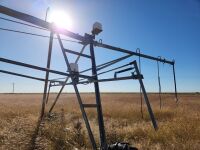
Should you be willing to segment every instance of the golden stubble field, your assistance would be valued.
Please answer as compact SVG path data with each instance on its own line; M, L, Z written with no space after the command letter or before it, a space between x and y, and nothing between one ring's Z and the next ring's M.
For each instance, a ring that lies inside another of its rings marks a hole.
M151 149L164 150L175 149L196 150L200 149L200 94L180 94L179 97L180 103L176 105L172 94L162 94L163 106L161 110L159 108L159 99L157 94L149 94L150 101L156 117L159 127L159 129L156 133L153 128L146 110L146 105L144 108L144 115L143 119L141 118L140 107L140 99L139 94L133 94L122 93L118 94L102 94L102 102L107 139L108 143L123 142L128 142L136 147L140 149ZM0 94L0 149L5 150L13 149L18 149L22 150L27 149L77 149L91 149L91 147L85 127L79 109L76 98L74 94L63 94L59 100L55 108L51 117L46 117L45 120L37 134L35 134L35 128L36 128L41 105L42 94ZM98 143L98 129L95 109L88 109L87 112L94 135ZM94 94L81 94L82 97L85 103L93 103L95 99ZM49 107L56 95L51 93L50 100L47 107Z

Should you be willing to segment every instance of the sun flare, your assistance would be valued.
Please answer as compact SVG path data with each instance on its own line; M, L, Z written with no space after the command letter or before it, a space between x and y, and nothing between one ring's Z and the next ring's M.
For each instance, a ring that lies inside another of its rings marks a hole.
M52 23L55 23L56 26L60 28L71 29L72 29L72 21L70 17L65 11L60 10L56 10L54 11L50 11L48 17L48 21Z

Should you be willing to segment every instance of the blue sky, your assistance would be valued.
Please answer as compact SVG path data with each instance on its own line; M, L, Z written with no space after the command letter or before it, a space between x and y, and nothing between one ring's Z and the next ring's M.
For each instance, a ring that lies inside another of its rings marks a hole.
M162 56L170 60L175 59L176 63L177 87L179 92L193 92L200 91L200 28L200 0L170 0L166 1L156 0L128 0L124 1L120 0L109 0L96 1L86 0L82 1L62 0L0 0L1 5L44 19L47 7L50 7L50 10L57 9L64 9L72 19L73 23L71 31L84 35L84 33L90 33L92 25L96 20L103 24L103 32L97 36L97 40L100 39L105 43L134 51L139 47L142 53L154 56ZM48 48L48 39L8 32L0 31L0 56L11 59L45 67ZM16 92L43 92L43 84L41 82L3 74L0 74L0 92L12 92L12 83L15 82L16 88ZM152 92L158 91L157 77L156 62L146 60L142 59L142 72L144 76L144 81L147 91ZM137 81L122 81L118 82L100 83L101 92L136 92L140 89ZM162 90L166 92L170 92L174 91L173 82L172 67L166 64L160 64ZM55 40L53 45L52 68L58 70L63 71L67 70L57 41ZM97 57L97 64L123 56L123 54L99 48L95 48L95 52ZM50 33L47 32L0 20L0 27L19 30L47 35ZM10 70L35 76L44 77L44 73L10 65L1 62L0 69ZM90 66L89 60L82 58L79 65L80 71ZM77 51L82 47L76 44L65 42L65 46ZM81 85L79 90L84 92L93 91L92 85L85 86ZM132 57L116 66L132 61L134 59L138 60L138 57ZM75 57L69 54L70 63L74 61ZM70 86L64 90L71 92L74 89ZM113 73L101 77L113 77ZM0 17L10 18L10 17L0 14ZM58 88L54 88L53 91L58 91ZM56 75L50 75L51 79ZM89 50L87 46L85 53Z

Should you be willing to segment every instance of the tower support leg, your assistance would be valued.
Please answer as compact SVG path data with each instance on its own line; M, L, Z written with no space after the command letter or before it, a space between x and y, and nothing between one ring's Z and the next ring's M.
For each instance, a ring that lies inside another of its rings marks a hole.
M151 105L150 105L148 97L143 83L140 72L139 73L139 69L136 61L133 61L133 63L137 76L138 74L138 79L143 93L144 99L146 103L149 114L152 121L153 126L156 131L158 128L155 118L153 112L151 108Z
M66 54L61 40L59 35L57 33L58 41L59 39L59 43L61 47L61 48L65 61L66 64L69 72L70 73L70 77L72 81L72 84L74 88L77 98L81 111L82 115L83 118L88 132L89 136L93 149L93 150L97 150L96 142L95 141L90 125L88 120L87 115L84 108L80 94L77 86L76 83L73 78L73 74L71 69L70 64L69 62Z
M41 121L44 116L45 110L45 104L47 92L48 84L49 75L49 71L47 70L46 73L44 88L42 103L41 113L40 116ZM50 69L51 57L52 52L53 38L54 33L52 32L50 33L49 48L48 52L47 65L47 69L48 69Z
M96 98L97 110L98 117L99 129L100 137L101 149L106 150L107 148L106 136L105 134L104 123L102 110L101 101L100 95L99 84L98 82L94 82L95 94ZM94 52L94 48L93 43L90 43L90 52L91 56L92 68L92 75L94 76L94 80L97 81L98 81L96 66L95 56Z

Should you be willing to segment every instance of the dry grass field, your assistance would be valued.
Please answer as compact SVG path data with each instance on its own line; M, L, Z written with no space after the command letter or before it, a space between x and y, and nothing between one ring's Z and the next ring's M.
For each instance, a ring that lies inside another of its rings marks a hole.
M148 94L160 129L156 132L153 128L146 110L146 105L144 108L144 119L141 118L140 109L140 99L139 94L102 94L102 101L107 138L108 143L113 143L118 141L123 142L127 142L143 150L149 149L166 150L174 149L181 150L196 150L200 149L200 94L179 94L180 103L176 105L173 95L169 94L162 94L163 108L159 110L159 99L157 94ZM91 149L91 147L79 109L76 99L74 94L63 94L57 104L51 117L46 117L45 120L36 136L34 136L35 131L41 106L42 94L0 94L0 149L5 150L12 150L17 149L21 150L28 149L44 149L48 150L59 149ZM87 111L95 137L98 139L98 130L96 112L92 109L88 109ZM85 103L94 103L94 94L81 94ZM47 107L49 107L55 97L55 93L50 95L50 100Z

